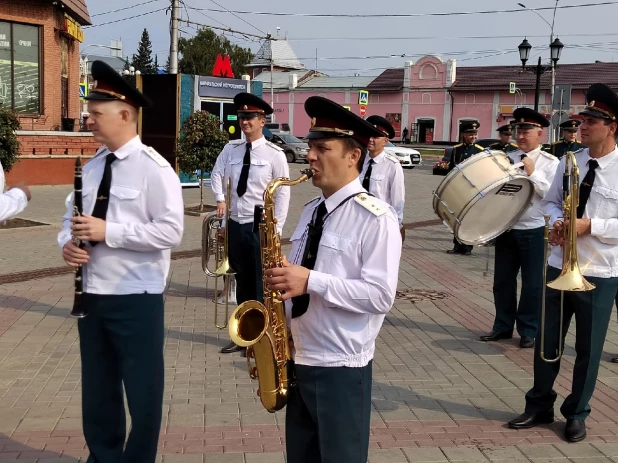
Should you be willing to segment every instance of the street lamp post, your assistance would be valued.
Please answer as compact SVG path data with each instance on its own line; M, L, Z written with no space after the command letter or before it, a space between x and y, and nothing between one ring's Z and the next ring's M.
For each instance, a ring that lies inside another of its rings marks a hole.
M554 36L554 28L556 12L559 0L556 0L553 12L553 18L551 24L535 10L529 8L522 3L517 3L520 7L529 11L535 14L545 22L550 28L550 37L551 63L550 67L545 68L541 68L541 58L539 58L539 62L536 69L537 75L537 83L535 99L535 110L538 110L538 94L540 82L540 76L539 72L543 73L550 69L551 71L550 104L553 105L553 102L555 90L555 66L560 57L561 51L563 47L562 43ZM526 58L524 59L521 46L528 42L525 39L520 46L520 56L525 71L525 62L529 57L529 48ZM549 142L553 142L553 129L549 134Z
M540 87L540 79L541 75L548 71L552 71L551 98L550 104L553 104L553 98L555 82L554 72L556 64L559 60L564 46L557 37L550 45L551 57L551 62L549 66L542 66L541 56L538 58L538 62L535 71L536 75L535 98L535 111L538 111ZM523 71L531 70L530 68L526 68L526 63L529 59L532 46L526 38L525 38L518 47Z

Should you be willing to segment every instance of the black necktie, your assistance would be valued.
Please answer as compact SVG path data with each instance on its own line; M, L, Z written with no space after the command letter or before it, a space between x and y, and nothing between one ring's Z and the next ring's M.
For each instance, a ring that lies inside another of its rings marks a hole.
M373 159L370 159L369 162L368 168L364 177L362 184L363 188L368 192L369 192L371 173L372 173L372 165L375 163Z
M527 157L527 154L523 153L522 155L521 153L521 159L523 162L523 159Z
M237 191L238 197L242 197L245 193L247 188L247 184L250 165L250 159L251 143L246 143L246 149L245 154L243 160L243 165L237 187Z
M589 169L580 186L579 193L579 200L577 210L577 218L582 218L585 210L586 204L589 198L590 194L595 178L595 170L598 166L598 162L591 158L588 162L588 167Z
M105 220L108 207L112 176L112 172L111 165L117 158L113 152L107 155L105 163L104 173L97 192L97 196L94 208L91 216ZM99 243L95 241L90 241L91 246L95 246Z
M317 212L312 223L308 227L307 239L301 266L312 270L315 264L318 252L320 239L321 239L324 218L327 212L324 200L317 208ZM303 294L292 298L292 318L298 317L304 314L307 310L309 303L309 294Z

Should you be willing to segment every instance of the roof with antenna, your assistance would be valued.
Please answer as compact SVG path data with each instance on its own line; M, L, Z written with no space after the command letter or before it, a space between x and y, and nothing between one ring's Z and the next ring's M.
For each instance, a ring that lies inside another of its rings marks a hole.
M264 66L271 66L271 56L273 67L300 70L305 68L304 64L300 61L289 42L284 38L279 36L279 29L274 40L265 40L261 47L250 64L245 67L250 68Z

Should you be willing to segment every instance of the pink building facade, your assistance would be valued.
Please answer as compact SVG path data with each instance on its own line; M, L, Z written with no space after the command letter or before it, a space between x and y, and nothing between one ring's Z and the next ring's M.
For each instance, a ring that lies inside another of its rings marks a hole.
M380 115L390 120L396 131L396 139L400 138L404 127L408 128L410 138L416 143L457 142L459 123L464 120L475 120L480 123L479 138L497 138L497 128L512 120L513 109L520 106L534 107L536 77L533 72L524 72L520 66L457 67L455 60L444 61L437 56L426 56L416 62L408 62L404 68L389 69L362 87L358 88L358 81L350 78L348 86L312 88L311 80L298 87L294 87L292 78L289 88L275 89L274 102L274 122L289 124L292 133L300 138L306 135L311 122L304 111L304 103L309 96L320 95L349 107L351 111L360 114L359 94L361 90L370 92L365 116ZM549 72L542 76L539 95L539 111L549 118L553 115L563 121L571 117L577 118L585 103L585 91L593 82L602 82L618 89L618 63L558 64L556 71L556 84L569 86L566 92L570 97L570 102L563 100L562 111L551 109L551 77ZM509 82L515 82L516 90L514 94L509 91ZM553 135L554 140L561 135L556 130Z

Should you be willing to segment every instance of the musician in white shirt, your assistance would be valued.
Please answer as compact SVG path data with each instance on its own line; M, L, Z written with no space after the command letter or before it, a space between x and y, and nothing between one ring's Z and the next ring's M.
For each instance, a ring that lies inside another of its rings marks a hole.
M522 107L515 110L513 115L517 126L517 142L520 149L507 153L512 163L523 163L523 171L535 187L531 203L517 223L497 238L495 245L495 267L493 289L495 305L495 319L492 330L489 334L480 337L482 341L493 341L512 338L515 325L520 336L520 347L527 348L534 347L539 312L543 295L542 274L545 264L543 260L545 222L541 206L541 202L548 190L556 172L558 161L555 157L543 151L541 145L542 130L551 124L543 115L532 109ZM517 276L521 269L521 283L519 305L517 301Z
M31 198L31 192L24 182L20 182L6 192L4 192L5 184L5 177L3 168L0 162L0 223L1 223L15 216L24 210L27 206Z
M282 291L282 299L286 301L287 316L293 339L292 355L295 362L295 384L290 388L286 410L286 448L288 463L363 463L367 461L370 424L372 365L375 349L375 341L387 313L394 302L401 251L401 239L398 222L394 209L379 199L367 195L358 178L369 139L383 135L375 127L336 103L321 97L310 97L305 104L305 110L313 120L308 139L310 149L307 159L315 173L312 179L314 185L321 189L322 195L308 203L291 238L292 249L282 268L266 269L266 283L271 290Z
M403 214L405 202L405 189L403 169L398 159L393 155L386 153L384 149L389 140L395 137L394 129L388 120L381 116L373 115L365 120L380 130L385 136L371 138L368 145L368 155L365 159L359 178L363 186L369 193L391 205L396 211L403 238Z
M618 123L618 95L604 84L593 84L587 91L587 107L580 113L584 119L581 128L582 143L587 147L575 153L580 179L577 217L565 221L563 209L563 178L566 156L562 157L554 180L542 204L544 213L550 215L549 243L553 246L548 262L547 281L551 282L558 277L563 267L563 250L571 245L564 240L564 229L575 223L577 236L576 241L578 263L584 278L596 287L591 290L561 292L548 287L546 295L545 357L552 360L565 339L559 339L561 304L561 294L564 298L564 320L562 334L566 336L572 317L576 319L575 359L572 384L568 389L570 393L561 406L560 412L566 418L565 439L570 442L582 441L586 436L585 421L591 410L589 402L594 392L604 343L618 286L618 149L616 142ZM526 408L522 415L509 422L510 427L519 429L554 421L554 405L557 395L552 387L560 369L560 361L549 363L540 358L540 340L536 345L534 359L534 385L526 395Z
M267 116L274 111L269 104L257 96L247 93L239 93L234 99L241 128L246 140L233 140L226 145L217 159L211 175L211 186L217 202L218 216L223 216L226 209L226 191L228 178L231 178L230 213L230 223L226 224L224 219L221 234L228 225L229 258L236 282L236 303L240 304L248 300L263 301L263 291L260 240L258 230L254 228L255 205L264 205L263 195L267 185L273 179L279 177L289 177L289 169L285 155L281 148L265 139L262 132ZM281 234L286 220L290 198L290 187L284 186L279 188L275 194L275 215L277 219L277 231ZM231 353L239 351L244 355L246 349L231 342L220 350L221 353Z

